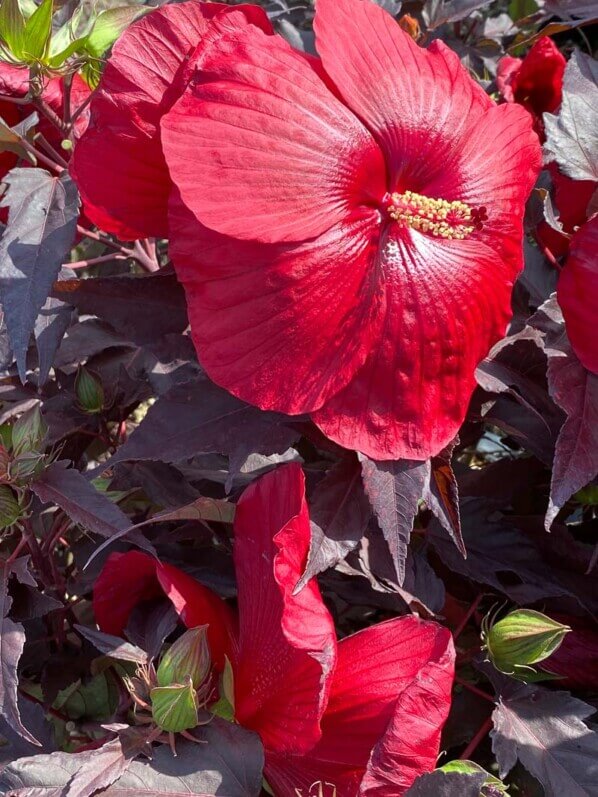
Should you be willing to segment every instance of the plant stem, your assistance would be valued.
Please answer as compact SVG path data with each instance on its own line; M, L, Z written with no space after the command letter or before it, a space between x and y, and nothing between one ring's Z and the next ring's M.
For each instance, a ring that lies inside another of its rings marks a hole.
M479 593L478 595L471 605L457 628L453 634L454 641L455 639L456 641L465 628L467 624L477 609L483 597L483 593Z
M464 688L489 702L495 703L494 699L491 695L480 689L474 685L463 679L458 676L455 676L455 682Z
M85 260L76 261L69 263L64 263L62 267L73 269L80 269L97 265L103 263L117 260L118 261L122 261L127 259L127 255L116 253L103 255Z
M41 133L37 135L35 140L40 142L40 143L46 151L56 162L58 164L64 168L68 168L68 163L63 157L47 140Z
M471 756L492 728L493 726L492 717L488 717L461 755L459 760L470 760Z

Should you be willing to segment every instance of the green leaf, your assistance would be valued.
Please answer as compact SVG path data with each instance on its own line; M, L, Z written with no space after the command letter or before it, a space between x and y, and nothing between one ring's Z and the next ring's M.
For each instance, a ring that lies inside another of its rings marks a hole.
M23 53L25 27L25 21L18 0L2 0L0 7L0 37L8 47L12 55L21 60Z
M197 724L197 709L195 691L190 679L186 685L174 685L163 687L157 687L151 690L152 714L154 720L159 727L166 731L175 733L194 728Z
M142 9L132 6L125 6L106 10L99 15L90 34L87 36L86 49L89 54L97 58L103 56L114 43L125 29L139 16L152 10L151 8Z
M234 676L230 660L225 655L225 666L220 681L220 688L219 690L220 696L219 700L210 707L210 711L217 716L228 721L233 722L235 713L234 702Z
M43 60L48 52L52 29L53 0L44 0L41 4L26 22L24 34L24 51L27 56L35 60Z

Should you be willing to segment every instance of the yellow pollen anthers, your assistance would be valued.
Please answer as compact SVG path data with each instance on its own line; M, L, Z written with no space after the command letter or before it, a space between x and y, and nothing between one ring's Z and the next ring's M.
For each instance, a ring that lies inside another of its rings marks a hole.
M482 214L478 211L472 210L465 202L431 198L411 191L406 191L402 194L396 193L391 194L388 200L387 210L392 219L403 226L412 228L431 235L448 239L466 239L476 228L481 229Z

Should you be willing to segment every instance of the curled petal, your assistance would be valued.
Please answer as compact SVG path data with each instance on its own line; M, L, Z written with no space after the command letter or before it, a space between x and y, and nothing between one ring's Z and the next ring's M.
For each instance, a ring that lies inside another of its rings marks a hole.
M71 171L86 202L94 208L89 215L98 226L127 240L150 236L167 236L167 206L171 185L160 141L160 119L184 90L187 61L209 29L210 22L217 14L231 15L230 25L244 25L255 22L270 30L266 16L261 10L250 6L231 8L218 3L191 2L163 6L131 25L115 45L91 105L91 125L76 148Z
M277 469L254 482L243 494L238 504L235 522L234 560L237 577L240 623L239 648L235 677L235 698L236 720L242 725L258 732L266 748L275 752L293 752L299 754L312 748L320 736L320 720L326 705L336 658L336 636L332 619L322 600L317 584L314 579L295 596L293 591L305 567L310 540L310 526L304 490L304 479L299 465L293 464Z
M136 550L124 554L116 553L110 555L95 583L93 601L94 612L98 625L104 632L116 635L122 635L133 609L141 602L164 595L169 598L184 623L189 627L208 624L208 639L213 660L220 669L224 666L224 656L234 657L234 623L229 608L216 594L182 571L170 565L161 563L148 554Z
M271 37L254 27L219 37L198 58L198 69L182 98L162 120L164 150L172 178L186 204L203 224L221 233L243 239L270 243L305 240L319 235L349 216L353 209L381 198L386 190L384 164L380 152L367 130L328 88L303 54L294 51L281 37Z

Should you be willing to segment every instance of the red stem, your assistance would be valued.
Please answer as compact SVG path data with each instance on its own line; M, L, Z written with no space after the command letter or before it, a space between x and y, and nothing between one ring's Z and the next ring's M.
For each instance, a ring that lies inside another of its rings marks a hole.
M492 717L488 717L461 755L459 760L470 760L472 755L483 740L492 728L493 726Z
M104 255L84 260L76 261L69 263L64 263L62 267L73 269L80 269L116 260L126 260L127 256L116 253L112 253L110 254Z
M458 676L455 676L455 682L469 691L486 700L487 701L494 703L494 699L491 695L480 689L474 685L463 679Z
M455 639L456 641L465 628L467 624L477 609L483 597L483 593L480 593L473 602L466 613L461 622L453 634L454 641Z

